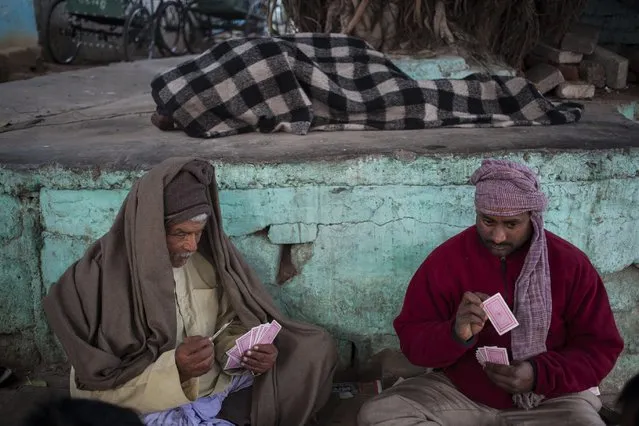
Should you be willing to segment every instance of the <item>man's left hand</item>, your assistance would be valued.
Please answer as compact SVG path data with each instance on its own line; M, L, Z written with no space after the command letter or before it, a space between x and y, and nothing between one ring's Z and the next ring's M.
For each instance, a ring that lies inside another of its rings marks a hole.
M254 374L261 374L271 369L274 365L276 361L278 353L277 348L271 344L261 344L253 347L246 352L242 360L242 365Z
M512 394L516 394L528 392L533 390L534 382L534 370L531 363L527 362L514 361L512 365L505 365L486 363L485 368L486 373L491 380L499 387Z

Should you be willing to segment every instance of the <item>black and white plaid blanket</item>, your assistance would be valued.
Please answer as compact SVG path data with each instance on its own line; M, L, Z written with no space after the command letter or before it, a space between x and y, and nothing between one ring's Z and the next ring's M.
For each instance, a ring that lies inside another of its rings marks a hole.
M153 96L159 111L171 117L188 135L196 137L218 137L253 131L267 132L284 131L301 135L313 130L384 130L419 129L446 126L469 127L496 127L563 124L579 121L582 113L582 105L570 103L555 106L545 98L524 78L474 75L462 80L442 80L417 81L409 77L381 53L373 49L364 40L338 34L302 34L273 38L239 38L220 43L201 55L155 77L151 84Z

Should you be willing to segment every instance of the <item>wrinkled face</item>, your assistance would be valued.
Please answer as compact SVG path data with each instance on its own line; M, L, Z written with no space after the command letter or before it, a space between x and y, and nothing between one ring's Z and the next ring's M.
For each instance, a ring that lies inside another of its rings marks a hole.
M524 245L530 238L533 232L533 227L530 213L526 213L516 216L503 217L497 216L490 216L477 212L476 224L479 235L483 243L493 255L500 257L505 257Z
M189 221L180 223L169 226L166 230L166 241L172 267L177 268L183 267L187 262L190 256L197 251L198 243L207 222Z

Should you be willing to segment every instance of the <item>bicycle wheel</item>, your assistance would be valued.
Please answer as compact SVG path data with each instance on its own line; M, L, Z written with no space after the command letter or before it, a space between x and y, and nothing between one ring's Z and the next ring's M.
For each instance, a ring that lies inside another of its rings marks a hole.
M127 17L123 30L123 55L125 61L133 61L134 59L146 56L148 57L150 52L152 39L152 19L149 10L143 6L136 6Z
M189 53L194 54L201 53L210 48L215 44L216 38L221 36L228 31L220 22L220 20L207 15L199 11L198 6L199 0L192 0L183 8L183 34L185 47Z
M176 56L185 53L182 42L183 30L183 8L182 4L173 0L162 2L158 8L156 14L155 42L163 56Z
M67 10L67 4L66 0L57 0L50 7L45 26L45 49L53 61L59 64L70 64L76 59L81 45L80 41L76 39L75 29L71 25L70 16Z

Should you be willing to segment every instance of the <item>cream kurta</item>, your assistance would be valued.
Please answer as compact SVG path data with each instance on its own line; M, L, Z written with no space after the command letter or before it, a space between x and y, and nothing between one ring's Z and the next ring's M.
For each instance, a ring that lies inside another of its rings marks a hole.
M231 381L230 375L221 370L226 361L226 351L233 346L236 339L247 331L236 317L227 297L219 286L214 269L201 255L196 253L192 256L184 267L174 270L177 322L176 345L180 344L186 336L211 336L225 323L235 320L214 342L216 360L211 370L203 376L181 383L175 360L175 350L165 352L140 375L116 389L104 391L86 391L77 389L73 369L71 370L70 391L72 397L96 399L134 409L143 414L170 409L193 401L198 398L222 391Z

